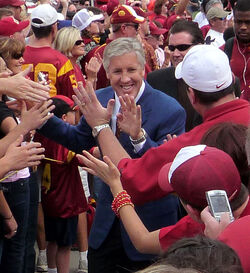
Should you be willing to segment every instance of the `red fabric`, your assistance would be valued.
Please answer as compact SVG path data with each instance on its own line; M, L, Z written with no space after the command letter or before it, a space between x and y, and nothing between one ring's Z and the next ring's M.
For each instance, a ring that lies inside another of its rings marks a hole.
M82 83L84 87L86 86L86 82L80 67L78 64L74 64L74 69L77 82L82 82Z
M241 215L241 218L231 223L220 235L218 239L223 242L225 243L235 250L239 257L241 261L245 273L250 272L250 261L249 257L250 249L250 208L249 201L248 204L246 208Z
M171 226L165 227L160 230L159 237L160 244L162 249L165 250L172 244L176 241L184 237L191 237L195 236L199 234L203 234L205 228L204 224L199 223L194 220L188 215L187 215L177 222L177 224ZM250 214L250 203L248 202L247 206L244 210L240 216L240 218ZM240 249L241 244L239 240L238 244ZM245 252L248 258L249 251ZM235 239L237 241L238 236L238 232ZM248 242L248 249L250 245L249 243L250 241L246 241ZM231 234L227 237L230 239ZM244 271L246 272L250 272L250 271ZM250 236L250 233L247 234ZM225 235L224 238L226 237Z
M76 78L73 67L69 59L58 51L53 49L49 46L36 48L34 47L26 46L24 54L24 68L30 64L32 64L32 70L29 75L32 80L37 81L37 76L40 71L44 72L47 76L47 80L51 80L50 86L51 88L50 93L51 97L52 97L58 94L64 95L72 98L73 93L74 95L73 87L77 87L77 83Z
M42 137L40 141L45 149L45 157L61 161L65 163L49 161L51 160L43 160L42 164L44 168L42 182L42 204L45 214L51 217L58 217L65 218L75 216L87 210L87 202L85 197L81 180L78 168L78 162L75 156L70 160L68 159L69 155L69 150L49 139Z
M234 42L231 60L230 59L230 64L232 71L240 80L241 90L245 90L244 91L241 96L241 98L250 101L250 63L249 61L247 62L247 66L245 69L245 64L244 59L249 60L250 56L250 44L247 45L239 44L239 49L235 38ZM244 70L246 71L245 74L246 84L244 81ZM243 53L244 57L242 55Z
M185 146L195 145L199 144L204 133L215 124L227 121L230 121L248 126L249 122L249 103L243 100L236 99L208 110L204 117L204 121L201 125L197 126L192 130L165 143L158 147L150 149L141 158L135 159L123 159L119 162L118 167L121 173L121 179L123 186L131 196L134 204L142 204L146 202L158 199L166 195L166 193L162 191L158 184L158 175L161 168L168 162L172 162L178 151Z
M211 25L205 25L201 27L201 30L204 38L205 38L207 34L211 27L209 26Z

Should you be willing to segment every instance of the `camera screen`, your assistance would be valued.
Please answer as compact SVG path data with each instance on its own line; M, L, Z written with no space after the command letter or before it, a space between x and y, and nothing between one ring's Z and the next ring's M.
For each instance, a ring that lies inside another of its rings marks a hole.
M223 212L229 212L229 209L227 203L226 197L222 195L218 196L212 196L210 197L214 212L216 213Z

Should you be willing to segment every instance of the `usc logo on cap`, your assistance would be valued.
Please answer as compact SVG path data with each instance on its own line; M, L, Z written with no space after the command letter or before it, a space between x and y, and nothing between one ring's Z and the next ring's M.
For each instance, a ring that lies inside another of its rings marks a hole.
M125 11L121 10L117 13L119 14L117 15L122 17L126 15Z

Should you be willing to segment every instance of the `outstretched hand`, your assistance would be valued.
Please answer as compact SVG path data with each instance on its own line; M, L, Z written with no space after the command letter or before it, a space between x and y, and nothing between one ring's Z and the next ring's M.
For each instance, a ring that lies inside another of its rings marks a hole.
M126 94L124 97L119 97L119 99L121 106L121 112L117 114L117 119L119 128L124 132L131 136L132 139L139 139L141 135L141 122L142 124L141 115L141 109L140 105L136 105L134 98Z
M28 68L21 72L7 79L8 83L7 92L6 92L8 95L17 99L23 99L38 102L44 101L50 98L49 94L50 88L41 84L25 78L30 72L32 68L30 65Z
M114 165L108 156L104 156L102 161L96 158L86 151L83 151L83 155L77 155L78 160L87 167L83 167L83 169L90 173L99 177L109 186L111 190L114 195L118 192L122 190L122 187L120 179L120 173L116 166Z
M82 84L83 83L78 83L78 88L74 88L74 91L76 95L73 95L73 99L80 109L90 127L95 127L95 126L104 124L109 123L113 111L114 103L115 102L113 99L108 102L107 108L104 108L100 103L96 96L95 92L91 83L90 82L86 82L86 87L84 88Z

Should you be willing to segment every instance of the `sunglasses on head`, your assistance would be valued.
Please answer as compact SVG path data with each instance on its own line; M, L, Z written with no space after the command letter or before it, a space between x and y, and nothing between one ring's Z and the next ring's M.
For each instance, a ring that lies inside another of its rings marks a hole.
M84 42L83 40L77 40L75 43L76 46L78 46L85 43Z
M175 51L173 50L178 49L180 51L184 51L191 47L191 46L195 44L181 44L179 45L174 45L176 46L172 45L168 45L168 47L170 51Z
M12 58L17 60L23 57L23 53L14 53L13 55L12 53Z

